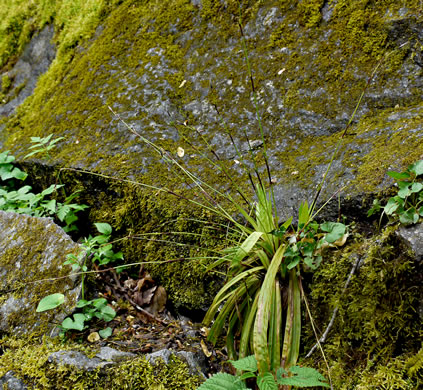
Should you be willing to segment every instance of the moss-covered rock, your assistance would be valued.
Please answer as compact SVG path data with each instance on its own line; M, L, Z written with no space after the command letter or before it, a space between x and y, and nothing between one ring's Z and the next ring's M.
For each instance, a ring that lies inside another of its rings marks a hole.
M16 8L9 4L0 38L5 69L11 68L33 34L47 23L54 26L57 56L47 72L40 78L36 89L12 117L4 118L3 145L19 155L25 154L31 136L44 136L51 133L65 137L53 154L53 162L68 166L175 190L187 187L174 164L169 165L134 132L156 143L212 185L227 188L224 175L200 155L218 154L243 190L248 192L248 181L235 161L249 156L244 130L252 141L263 137L257 125L246 62L242 49L239 20L246 38L271 169L274 177L276 202L282 218L292 214L301 199L310 197L325 170L344 128L373 71L377 70L335 160L331 183L324 189L322 200L344 185L343 195L372 192L386 185L384 174L386 168L404 166L419 157L423 139L420 135L421 102L420 81L420 32L419 1L409 1L406 8L396 1L370 2L321 1L245 3L239 11L237 2L206 2L195 4L185 0L141 3L129 0L105 2L77 2L72 9L60 2L43 7L32 4ZM91 201L99 206L91 216L115 221L114 228L123 233L130 227L132 234L147 232L140 219L133 219L138 207L146 207L138 213L148 217L151 213L164 217L153 226L161 226L169 215L176 216L173 199L157 202L155 192L112 189L120 200ZM188 290L174 294L173 299L200 303ZM237 154L226 133L230 132L242 156ZM110 110L109 105L132 129L127 128ZM173 250L154 259L174 258ZM128 245L127 260L134 263L133 253ZM184 157L176 157L178 146L185 150ZM260 150L254 152L259 162L262 157ZM14 30L15 40L5 32ZM228 126L222 129L221 118ZM144 246L137 242L137 251Z
M331 374L335 389L418 389L423 377L423 368L421 362L423 328L419 310L421 304L422 266L414 254L395 233L395 228L390 227L369 241L356 236L355 242L325 261L315 274L310 285L311 312L318 328L323 332L328 324L333 312L337 307L337 315L323 347L331 369ZM303 360L303 364L315 366L319 365L323 371L328 371L317 349L311 358ZM309 342L305 344L305 354L315 342L315 336L307 320L306 331ZM357 259L359 260L358 267L345 290L345 284Z
M1 227L0 238L0 333L26 334L32 332L43 334L55 327L55 323L61 322L67 316L63 310L69 312L75 307L81 288L80 280L76 277L66 277L70 271L70 267L63 266L67 253L76 253L80 250L79 245L75 243L50 219L31 217L14 213L0 211L0 223ZM63 307L43 313L35 313L39 301L46 296L57 292L64 293L66 298Z
M201 381L200 377L189 373L187 365L181 360L177 358L171 358L167 364L159 360L152 364L147 361L143 356L127 359L117 364L105 368L99 367L90 371L79 369L74 365L59 364L55 363L48 357L59 351L72 351L79 356L93 356L97 353L95 348L87 348L71 342L63 344L56 339L42 338L44 339L31 338L27 339L3 338L0 342L0 347L3 352L0 358L0 379L8 372L12 371L14 376L22 380L29 388L44 389L115 389L176 390L194 390Z
M33 37L11 69L4 73L1 80L0 99L0 116L10 115L25 99L33 93L36 84L40 75L47 71L56 54L54 46L51 41L53 37L53 26L46 26L37 35Z
M75 43L80 47L74 50L64 35L70 28L59 12L56 20L53 11L51 18L56 25L58 56L49 70L40 80L36 91L9 122L3 135L7 146L23 152L27 146L30 135L44 135L51 132L67 137L54 159L69 165L162 185L169 180L167 170L152 157L152 151L117 119L107 107L112 108L136 130L172 153L181 145L186 149L184 161L204 173L210 182L221 183L207 162L198 162L198 152L187 144L181 136L198 137L182 123L192 125L210 141L218 154L229 160L236 154L222 128L216 108L220 113L237 143L242 146L244 128L252 139L261 137L256 121L238 27L239 12L236 3L207 2L198 6L186 1L152 2L141 4L127 0L96 9L99 14L94 18L101 26L87 20L83 24L86 31ZM413 123L420 115L420 64L419 1L407 2L407 9L394 1L381 2L355 2L334 1L325 5L320 1L245 4L241 11L258 98L259 110L263 116L264 133L281 197L291 190L288 181L308 190L314 187L330 157L340 131L346 124L371 74L379 64L378 70L357 112L356 120L366 115L344 140L349 147L339 158L336 177L356 178L350 191L374 190L382 176L375 173L372 165L376 160L381 172L388 165L405 165L417 156L397 151L398 144L414 143L421 147L418 127ZM396 109L402 114L396 123L390 119ZM84 8L75 6L74 13L83 17ZM285 212L298 202L292 198L285 207ZM383 136L376 141L372 129Z

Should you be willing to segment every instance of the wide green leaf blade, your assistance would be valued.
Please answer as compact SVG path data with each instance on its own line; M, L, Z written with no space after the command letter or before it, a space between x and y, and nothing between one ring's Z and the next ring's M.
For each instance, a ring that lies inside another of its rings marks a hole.
M244 279L251 275L257 280L256 274L257 276L263 270L263 266L258 266L244 271L235 277L225 284L215 297L203 321L204 324L206 325L210 324L213 319L215 314L219 308L220 304L232 294L231 289Z
M272 296L274 293L274 285L283 257L285 250L285 246L280 246L273 257L263 282L259 297L258 308L255 321L253 335L254 351L259 367L259 372L263 373L269 371L270 367L270 363L268 345L268 330L271 306Z
M303 204L302 202L299 208L299 213L298 224L301 229L309 220L310 216L310 212L307 201L306 200Z
M407 172L403 172L389 171L388 170L387 175L397 180L401 180L410 178L410 174Z
M301 332L301 296L297 274L295 269L289 272L288 301L288 305L286 317L285 331L281 362L283 367L287 368L296 364L298 358Z
M245 256L247 256L254 247L259 239L263 236L263 235L265 233L256 231L252 233L246 238L238 249L234 256L233 261L236 263L240 263Z
M247 355L248 351L251 341L251 337L257 310L260 288L258 288L255 293L255 297L253 303L250 308L247 317L244 321L241 333L241 336L239 346L239 358L243 358Z
M269 258L267 254L264 250L260 250L256 252L257 257L259 258L261 263L266 270L269 266L270 262Z
M257 186L256 191L258 202L256 208L256 218L258 226L258 231L269 232L273 230L278 226L275 226L272 205L265 190L261 186Z
M47 296L42 299L39 303L37 307L36 312L41 312L53 309L64 303L64 295L60 293L56 293Z
M280 366L281 358L281 339L282 317L282 311L281 290L280 285L277 279L274 284L274 292L272 302L271 312L269 337L270 357L270 369L272 373Z
M255 274L248 278L233 291L232 291L225 297L226 301L219 313L211 328L208 336L208 340L215 344L225 324L226 318L233 312L237 312L237 307L242 306L247 302L248 294L253 293L257 289L257 285L259 280ZM216 305L212 305L207 313L203 322L206 325L210 324L211 320L213 319L215 314L220 308L220 303ZM241 303L239 304L240 299Z
M93 224L95 225L97 229L101 234L109 236L112 232L112 227L107 223L97 223Z

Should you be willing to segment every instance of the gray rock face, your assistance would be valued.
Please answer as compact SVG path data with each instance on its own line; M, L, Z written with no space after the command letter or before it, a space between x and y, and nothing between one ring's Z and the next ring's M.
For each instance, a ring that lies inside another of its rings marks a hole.
M79 245L73 242L67 234L49 218L39 218L7 212L0 211L0 331L16 334L22 334L34 331L43 333L53 328L53 321L60 322L67 316L62 310L71 311L75 305L81 288L79 278L63 277L68 275L71 271L70 266L63 266L67 253L78 253ZM65 294L65 303L56 309L41 313L36 313L37 304L43 297L56 292Z
M7 75L12 82L11 87L6 95L7 103L0 105L0 116L5 115L10 115L15 109L19 105L29 96L33 93L35 87L39 76L47 71L55 56L55 47L51 42L53 38L54 30L52 26L46 26L40 33L35 36L27 46L19 60L12 69L3 75Z
M104 360L100 358L96 357L90 359L86 355L81 352L77 351L60 351L53 353L47 358L50 363L55 363L58 365L65 365L74 366L77 370L92 371L98 368L103 368L107 366L113 365L113 362Z
M136 355L132 353L120 351L109 347L101 347L99 353L97 353L96 357L102 360L114 362L119 362L126 359L135 357Z
M334 162L331 177L336 176L323 190L323 201L339 189L348 186L347 195L392 184L384 175L386 169L410 163L402 145L409 143L415 157L423 141L416 136L423 131L419 119L422 114L421 37L422 23L415 9L396 6L366 5L357 13L355 7L334 1L320 6L302 2L286 5L269 2L261 2L259 8L245 9L244 35L247 41L251 67L254 74L258 108L261 116L271 169L275 177L276 202L282 219L288 217L304 198L310 199L327 166L339 135L348 122L380 56L386 55L358 109L344 147ZM231 133L239 151L247 141L244 132L253 140L261 139L246 62L242 49L242 39L236 22L238 13L225 4L218 12L196 2L176 6L169 16L162 15L169 10L149 3L141 5L135 2L129 14L124 4L118 6L112 17L106 19L89 45L78 51L62 78L47 95L52 97L48 102L34 100L34 106L29 108L31 119L20 124L43 135L53 129L57 135L67 137L57 159L72 166L115 175L123 165L126 177L142 180L144 173L156 178L157 155L109 111L109 106L136 131L174 153L178 146L185 146L182 136L187 136L196 146L204 136L220 158L233 167L236 154L227 132ZM207 179L210 167L207 161L198 162L200 155L188 147L183 161ZM15 149L22 153L29 136L15 130L12 122L6 126ZM120 30L119 17L126 30ZM207 150L203 142L200 150Z
M396 231L397 236L412 250L416 259L417 264L422 270L423 266L423 224L419 224L410 226L406 227L402 226ZM418 313L420 317L421 321L423 321L423 289L420 289L420 302L417 308ZM423 275L420 273L421 280L423 285Z
M162 359L167 365L171 356L176 356L180 358L187 363L190 373L194 375L198 375L199 374L205 377L206 372L207 374L206 361L205 356L200 352L195 353L187 351L183 351L175 352L168 349L164 349L148 354L145 356L148 361L153 364L158 359Z
M0 378L0 389L17 390L27 390L28 388L20 379L15 377L13 371L8 371L4 376Z
M411 249L414 253L416 257L417 262L422 262L423 258L423 224L418 224L407 227L401 226L397 232L397 234Z
M65 365L74 366L77 370L92 371L99 368L101 369L109 367L125 360L137 357L136 354L121 351L108 347L102 347L97 355L93 358L89 358L81 352L77 351L60 351L53 353L48 357L48 361L57 365ZM168 349L164 349L145 355L146 360L153 364L159 359L168 365L171 356L176 356L182 359L187 364L191 374L196 375L201 375L205 377L206 370L206 360L203 354L184 351L175 352Z
M49 83L42 83L17 113L8 118L0 135L6 147L19 156L26 155L31 136L45 136L53 132L56 137L65 137L53 152L51 163L178 190L189 187L180 178L175 163L167 165L163 150L213 187L236 196L236 189L210 162L218 157L247 195L252 197L248 177L242 167L252 168L255 155L261 173L266 176L263 157L262 135L266 143L279 220L297 215L299 203L306 200L310 203L342 135L343 145L339 149L320 197L322 203L333 196L335 206L325 212L331 218L346 214L345 208L337 209L338 194L343 205L351 198L356 201L393 184L386 171L400 169L421 158L423 148L422 55L421 11L416 1L404 8L396 2L368 2L357 9L353 2L323 1L280 2L268 1L245 4L241 16L263 131L258 126L253 90L243 50L243 40L238 27L239 10L227 2L173 2L171 8L160 2L128 1L111 4L112 13L104 18L94 33L74 51L57 75L52 67L45 75ZM128 207L119 207L118 227L123 235L125 230L141 231L148 223L133 220L132 210L137 208L134 198L128 197ZM108 202L99 196L100 215L113 214ZM346 135L342 133L364 91L364 96ZM159 145L157 151L134 132ZM182 157L176 153L180 146L185 152ZM189 195L202 197L194 189ZM380 64L370 84L369 78ZM253 142L249 154L248 139ZM184 299L189 294L177 294Z

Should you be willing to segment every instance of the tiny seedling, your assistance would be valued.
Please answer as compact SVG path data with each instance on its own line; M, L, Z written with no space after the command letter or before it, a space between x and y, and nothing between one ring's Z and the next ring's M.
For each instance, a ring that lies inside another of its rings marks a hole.
M43 157L48 160L52 158L48 153L57 146L55 145L65 137L59 137L52 140L53 134L51 134L45 137L31 137L31 143L34 144L28 148L34 150L27 155L23 158L25 159L37 154L43 154Z

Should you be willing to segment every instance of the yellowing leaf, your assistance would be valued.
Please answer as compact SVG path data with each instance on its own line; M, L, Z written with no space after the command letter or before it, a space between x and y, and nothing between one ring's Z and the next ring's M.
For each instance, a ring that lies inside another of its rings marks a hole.
M88 335L87 340L91 343L93 343L100 340L100 336L98 332L93 332Z
M183 157L184 157L185 152L183 148L182 147L178 147L177 149L177 153L178 157L182 158Z
M347 239L349 235L347 232L346 234L345 234L339 239L332 244L337 245L335 246L339 247L343 246L346 242Z
M204 341L202 340L201 339L200 344L204 354L206 357L210 357L212 354L208 349Z

